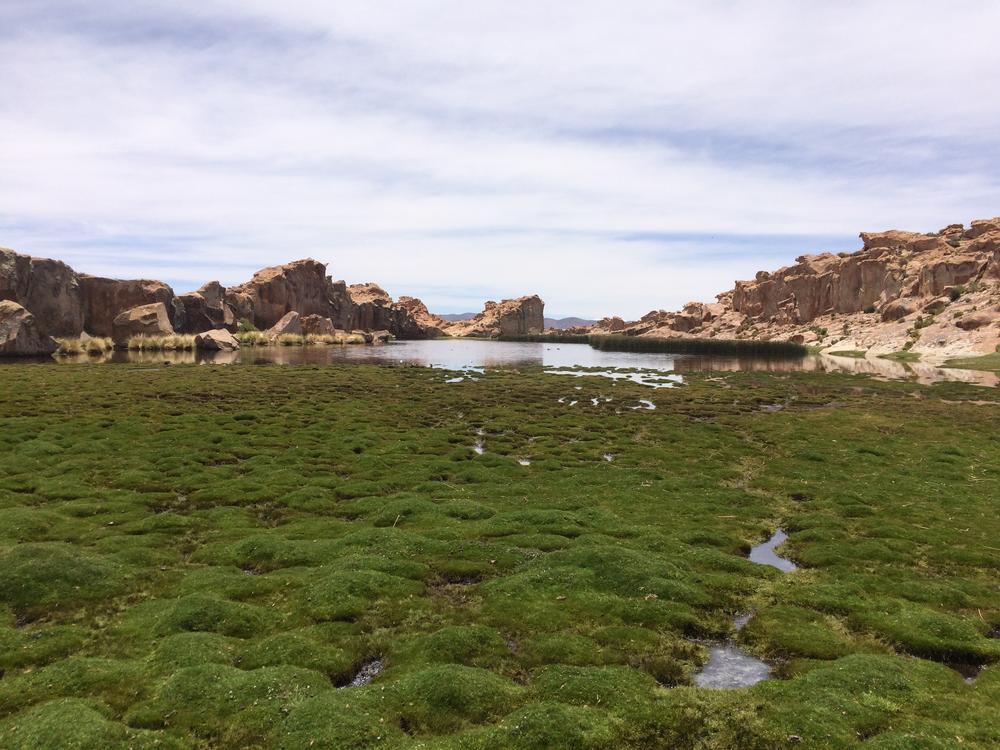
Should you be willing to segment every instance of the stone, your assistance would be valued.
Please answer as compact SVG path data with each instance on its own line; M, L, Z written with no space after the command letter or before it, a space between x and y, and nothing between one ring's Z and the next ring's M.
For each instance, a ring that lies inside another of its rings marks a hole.
M386 330L372 332L371 336L372 340L372 343L386 344L392 341L396 338L392 333Z
M233 308L226 300L227 291L218 281L211 281L194 292L176 296L173 301L173 324L176 332L189 334L223 328L232 332L236 331L238 322Z
M932 315L936 315L945 309L950 303L950 298L946 296L943 296L932 299L923 306L922 311Z
M112 332L111 336L115 344L119 346L127 344L128 340L134 336L158 336L173 335L174 331L170 322L166 306L162 301L132 308L118 314L113 321Z
M41 356L53 353L57 347L56 343L52 338L41 331L33 314L16 302L9 300L0 300L0 357Z
M287 313L270 328L265 332L269 338L276 338L279 336L288 334L293 335L301 335L303 331L301 324L299 312L292 311Z
M223 329L214 329L197 334L195 338L195 345L197 349L209 351L235 351L240 349L240 344L230 331Z
M998 317L981 313L979 314L973 314L965 315L955 320L955 326L965 331L973 331L988 326L994 322Z
M308 315L300 318L300 326L303 333L307 335L336 335L336 327L330 318L317 315Z
M79 278L84 306L84 329L93 336L114 336L115 320L123 312L139 307L161 303L168 312L173 310L174 292L169 286L159 281L151 280L121 280L81 274Z

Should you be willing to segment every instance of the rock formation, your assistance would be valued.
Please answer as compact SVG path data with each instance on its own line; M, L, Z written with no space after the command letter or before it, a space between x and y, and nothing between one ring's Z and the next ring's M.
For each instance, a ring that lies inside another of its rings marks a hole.
M15 356L34 356L50 354L56 350L56 343L51 337L42 333L34 315L18 303L11 300L0 300L0 356L6 357Z
M234 332L237 327L236 313L226 299L226 289L217 281L211 281L194 292L176 296L173 300L173 311L172 320L176 332L189 334L221 328Z
M83 303L83 330L94 336L113 336L114 320L122 312L136 307L161 303L168 312L172 309L174 297L172 289L162 282L151 280L120 280L80 274L79 279Z
M611 318L592 326L592 333L622 333L630 335L794 339L825 347L868 349L877 352L906 350L940 356L994 351L1000 342L1000 218L973 222L969 230L956 223L930 235L896 230L861 234L862 248L854 253L806 255L796 258L796 264L773 272L758 272L753 280L737 281L734 289L719 295L715 304L689 303L679 312L654 311L622 328Z
M78 277L68 265L59 261L20 255L11 250L0 248L0 300L10 300L17 303L32 313L35 324L42 333L51 336L76 336L83 330L83 315L81 291Z
M406 311L413 320L427 333L428 337L442 336L449 323L442 318L431 313L423 302L417 298L406 296L401 296L397 304Z
M445 329L448 334L454 336L475 336L490 337L541 334L544 330L544 304L540 297L536 295L507 300L498 303L493 301L486 302L484 311L471 320L448 324Z
M171 329L188 335L216 329L235 331L242 320L262 330L270 329L290 311L301 316L305 333L331 333L338 330L386 331L398 338L424 338L440 335L442 330L420 301L409 297L406 304L395 302L377 283L359 284L348 287L344 281L335 281L326 275L325 265L310 258L259 270L250 281L228 289L215 280L193 292L176 296L167 284L150 280L120 280L80 274L58 261L22 255L0 248L0 298L15 301L33 314L37 327L46 335L73 337L86 333L98 336L113 336L117 317L133 308L159 303L165 306ZM423 312L420 319L411 312L411 308Z
M308 335L335 335L337 330L333 322L330 318L317 315L308 315L300 318L300 324L302 333Z
M126 345L132 336L160 336L169 335L174 333L167 311L166 306L162 301L135 307L120 313L113 320L111 336L116 346Z

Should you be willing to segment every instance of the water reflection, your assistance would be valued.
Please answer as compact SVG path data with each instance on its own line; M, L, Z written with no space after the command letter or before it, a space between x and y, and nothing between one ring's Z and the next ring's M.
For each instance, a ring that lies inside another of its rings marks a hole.
M601 351L584 344L558 344L457 339L407 341L381 345L282 347L246 348L238 352L115 352L103 357L77 356L59 358L53 361L68 363L91 362L252 364L320 364L346 363L405 364L478 372L485 368L539 366L556 369L574 367L670 371L678 373L711 371L822 372L864 373L883 378L911 379L917 382L957 381L992 386L998 385L998 373L948 369L920 363L904 363L875 358L853 358L816 355L794 360ZM659 375L661 386L669 383L669 376Z

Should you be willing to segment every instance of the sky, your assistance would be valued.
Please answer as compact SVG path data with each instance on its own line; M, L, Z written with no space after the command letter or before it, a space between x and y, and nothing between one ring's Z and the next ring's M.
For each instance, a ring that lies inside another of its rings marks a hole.
M860 231L900 228L922 231L1000 214L1000 4L994 0L584 0L513 3L490 0L0 0L0 246L67 261L79 271L126 278L159 278L186 292L213 278L234 285L265 266L310 256L328 263L328 274L352 282L377 281L393 295L418 295L437 313L479 310L484 300L539 293L550 315L638 317L652 309L676 309L689 300L708 300L758 271L788 265L801 253L856 250Z

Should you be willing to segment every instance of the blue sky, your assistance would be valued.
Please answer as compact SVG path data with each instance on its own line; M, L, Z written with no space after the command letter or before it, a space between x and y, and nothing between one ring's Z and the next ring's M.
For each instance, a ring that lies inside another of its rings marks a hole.
M140 3L93 0L5 0L0 5L0 246L61 258L88 273L162 278L184 291L212 278L236 284L260 267L310 255L327 263L334 278L379 282L395 295L416 294L441 313L479 309L484 299L539 292L552 315L638 315L711 297L754 272L787 264L804 252L856 250L858 231L902 227L923 231L1000 214L1000 44L1000 5L992 0L943 2L819 0L593 1L522 3L479 1L146 0Z

